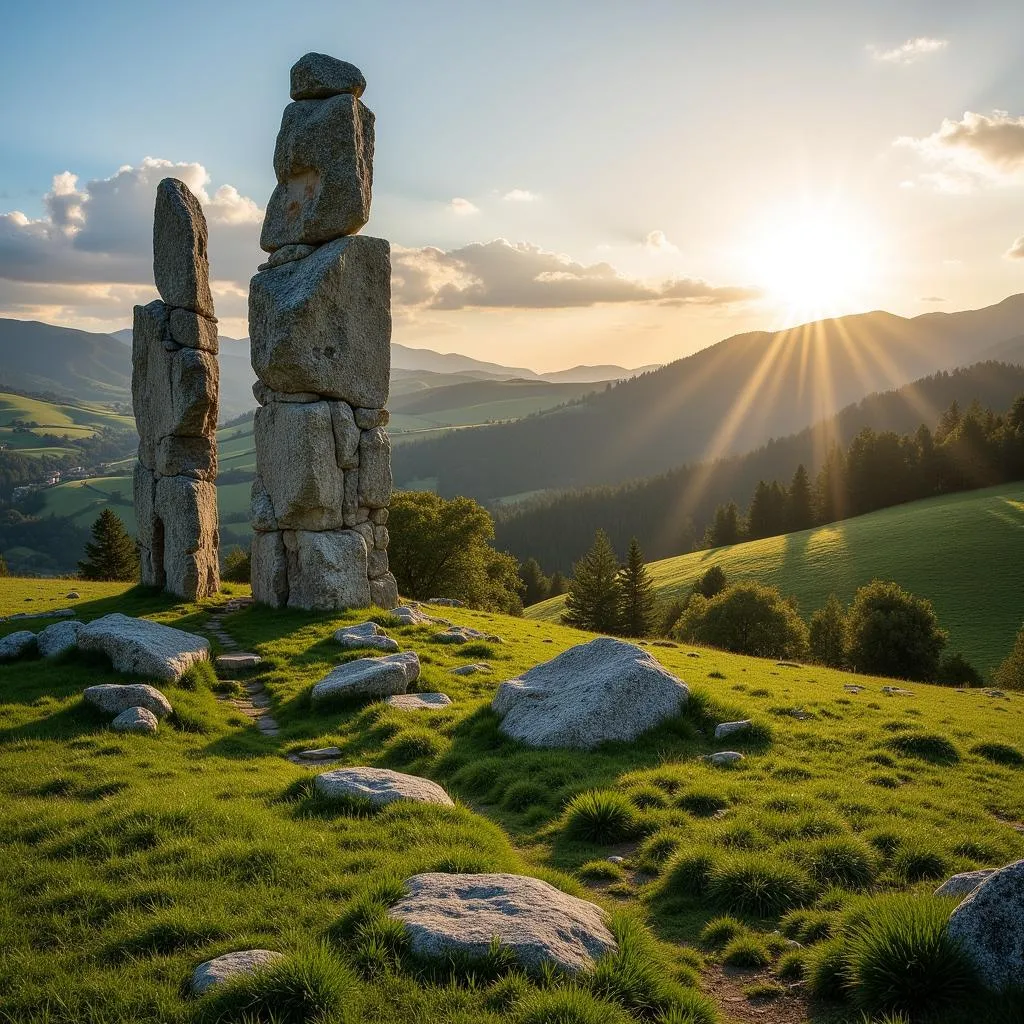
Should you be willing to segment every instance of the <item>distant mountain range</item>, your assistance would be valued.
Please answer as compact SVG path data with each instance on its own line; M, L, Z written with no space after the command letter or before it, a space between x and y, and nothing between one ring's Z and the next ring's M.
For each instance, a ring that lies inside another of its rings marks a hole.
M895 388L932 373L989 359L1018 362L1024 359L1024 295L1015 295L991 307L956 313L931 313L910 319L879 311L811 323L774 333L754 332L738 335L657 370L592 393L570 407L405 446L393 455L397 486L419 479L435 479L442 495L463 494L486 500L549 489L610 484L650 476L692 461L744 452L831 416L870 393Z

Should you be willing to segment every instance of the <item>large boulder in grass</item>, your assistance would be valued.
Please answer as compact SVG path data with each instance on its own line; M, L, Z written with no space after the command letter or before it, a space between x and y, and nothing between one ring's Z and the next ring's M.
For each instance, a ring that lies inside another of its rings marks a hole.
M974 965L983 984L993 991L1004 991L1021 985L1024 974L1024 859L996 870L959 904L949 919L948 932L951 939L959 944Z
M62 621L51 625L45 628L38 634L37 643L39 654L44 658L53 658L77 648L79 634L83 623L76 621Z
M318 775L314 781L314 787L318 793L328 799L348 798L365 800L374 805L381 806L400 800L451 806L453 802L443 788L430 780L386 769L359 766L334 770Z
M689 699L689 688L638 646L609 638L601 638L579 645L501 685L491 707L501 718L501 732L532 747L591 749L607 741L631 741L661 722L678 714Z
M283 953L260 949L230 952L203 963L194 969L191 979L191 989L194 995L200 995L214 987L243 976L251 975L283 958Z
M420 670L419 659L415 652L402 652L381 657L361 658L341 665L334 669L314 686L311 693L311 703L315 706L324 702L341 698L358 697L384 698L392 695L406 693L409 685L418 679Z
M536 878L507 874L465 874L425 873L406 880L407 895L389 909L390 917L405 924L413 954L426 958L448 958L454 955L484 957L495 940L508 949L527 972L537 974L550 964L573 974L591 968L599 957L618 948L605 922L605 911L593 904L569 895Z
M28 653L35 648L37 640L36 634L25 630L20 630L7 635L0 640L0 662L13 661Z
M134 709L145 709L157 718L164 718L172 712L172 706L164 694L156 688L146 684L100 684L86 688L83 694L84 700L105 713L119 716L124 712Z
M116 671L135 674L171 682L177 681L195 662L209 659L209 641L203 637L147 620L134 618L118 613L111 613L85 625L79 632L79 649L85 651L94 651L107 655Z

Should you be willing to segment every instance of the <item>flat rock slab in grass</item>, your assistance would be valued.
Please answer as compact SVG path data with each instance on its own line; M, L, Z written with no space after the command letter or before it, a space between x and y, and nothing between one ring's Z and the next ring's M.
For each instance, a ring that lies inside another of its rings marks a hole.
M460 666L451 670L454 675L465 676L481 673L488 674L493 671L491 666L485 663L477 663Z
M101 684L86 688L83 694L84 700L106 713L116 715L133 708L144 708L160 719L171 713L172 708L164 693L147 684Z
M734 751L722 751L706 755L702 759L716 766L725 766L733 764L743 760L744 754Z
M609 638L601 638L579 645L532 669L519 678L501 684L491 706L501 719L501 732L534 747L591 749L606 741L630 741L681 711L690 696L687 686L661 666L649 653L634 645Z
M716 726L714 738L719 739L738 733L751 730L752 724L751 720L744 720L722 723Z
M375 805L384 805L401 800L451 806L453 802L446 792L438 785L426 779L389 770L369 767L350 767L324 773L316 777L314 784L316 791L328 799L351 798L365 800Z
M496 635L488 634L470 627L460 626L452 626L446 630L435 634L432 638L434 642L449 644L462 644L477 641L483 641L491 643L503 643L502 639Z
M606 926L604 910L593 904L569 895L538 879L510 874L462 874L428 873L414 876L406 881L407 896L390 908L390 917L406 925L413 954L426 958L445 958L455 954L484 957L495 939L512 953L525 970L535 975L549 965L574 973L590 968L600 956L618 949L614 937Z
M35 634L29 631L21 630L10 634L0 640L0 662L4 662L16 660L34 649L37 639Z
M295 756L304 761L320 761L337 759L342 756L342 752L340 748L333 746L332 747L312 749L298 752Z
M406 693L408 686L419 677L419 660L415 652L404 652L377 658L361 658L339 666L312 687L311 701L314 706L328 700L347 697L383 697Z
M50 625L41 631L37 637L37 643L39 654L45 658L53 658L77 648L79 635L83 624L77 621L65 621Z
M167 681L177 681L195 662L209 659L209 642L203 637L147 620L134 618L118 613L112 613L84 625L79 634L79 649L87 651L94 651L107 655L116 671L141 675Z
M116 716L111 724L111 728L117 731L148 734L152 734L158 731L158 719L149 709L140 706L127 709Z
M256 654L248 652L240 652L220 655L215 658L216 668L228 671L243 671L253 669L259 666L262 661L262 657Z
M211 988L240 976L249 975L283 958L282 953L260 949L253 949L228 953L201 964L194 969L191 980L191 989L194 994L201 995Z
M953 896L962 898L973 892L994 873L995 869L983 869L974 871L961 873L952 876L936 889L934 895L939 896Z
M342 627L334 635L334 639L345 649L374 649L389 653L399 652L399 645L395 640L389 637L379 625L373 622L366 622L362 624Z
M448 696L442 693L431 692L433 693L420 693L395 695L387 698L386 703L390 706L402 710L434 710L449 706L452 702Z
M390 614L401 620L403 625L411 625L430 624L438 621L415 606L401 606L391 610Z
M882 693L891 696L914 696L914 692L907 689L893 686L883 686L881 689Z
M949 937L960 945L975 966L983 985L995 991L1004 991L1021 984L1024 955L1024 859L995 871L967 896L951 914L948 927Z

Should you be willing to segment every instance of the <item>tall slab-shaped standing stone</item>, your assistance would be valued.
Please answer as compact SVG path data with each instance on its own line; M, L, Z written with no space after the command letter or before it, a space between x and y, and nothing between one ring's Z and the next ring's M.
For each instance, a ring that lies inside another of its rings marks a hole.
M211 319L214 315L214 305L209 285L208 236L206 220L199 202L183 182L167 177L158 184L154 220L154 276L158 292L168 306L196 312Z

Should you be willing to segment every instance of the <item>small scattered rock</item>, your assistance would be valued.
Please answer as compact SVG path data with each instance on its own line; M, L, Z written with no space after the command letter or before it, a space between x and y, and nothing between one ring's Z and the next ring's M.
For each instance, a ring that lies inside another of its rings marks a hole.
M238 652L219 655L215 658L216 669L222 669L226 671L242 671L254 669L262 663L262 656L249 652Z
M0 639L0 662L6 662L15 660L30 652L36 645L36 634L29 631L21 630L10 634Z
M308 761L320 761L336 759L342 757L342 752L340 748L333 746L332 747L320 748L302 751L298 752L296 756L301 759Z
M903 696L914 696L913 691L895 686L882 686L882 693L892 696L898 695Z
M354 798L365 800L374 805L382 806L400 800L452 806L453 802L446 792L438 785L426 779L385 769L366 767L353 767L333 770L317 776L314 781L314 786L318 793L329 799Z
M388 653L394 653L399 651L399 644L387 635L385 631L376 623L370 621L357 625L341 627L334 635L335 640L345 649L356 649L365 648L378 650Z
M608 862L616 865L620 865L625 862L625 858L621 856L617 855L612 855L607 858Z
M41 631L37 637L37 644L40 655L45 658L54 658L78 647L79 634L83 624L77 621L65 621L50 625Z
M139 706L126 709L115 717L111 724L112 729L123 732L141 733L150 734L157 732L158 726L158 719L151 711L144 707Z
M228 953L201 964L194 969L191 980L192 994L201 995L211 988L240 976L251 974L283 957L280 952L258 949L253 949Z
M865 691L867 687L855 684L844 684L844 690L849 693L854 694L858 694Z
M80 599L80 594L76 591L73 590L66 594L66 599L72 599L70 600Z
M467 874L425 873L406 880L407 895L390 908L390 917L405 924L413 954L426 958L446 958L460 954L476 957L485 956L495 939L531 974L537 974L552 965L572 973L590 969L600 957L617 949L616 941L605 923L605 913L598 906L569 895L536 878L507 874Z
M714 734L714 739L721 739L734 734L750 730L753 724L751 720L739 720L741 721L725 722L716 726Z
M934 895L939 896L949 896L964 897L975 891L985 880L995 873L995 869L983 869L974 871L966 872L953 875L935 890Z
M100 684L86 688L83 695L86 702L109 714L117 715L130 709L145 708L159 719L168 716L172 711L171 704L163 693L154 687L146 684Z
M779 661L776 663L776 667L791 668L799 669L803 667L800 663L795 662L791 661Z
M692 658L700 658L700 654L696 652L687 652L687 657Z
M463 676L473 675L479 673L490 674L493 670L491 666L485 663L474 663L465 665L452 669L452 674Z
M432 636L434 642L449 644L462 644L477 641L484 641L492 643L502 643L501 638L492 634L488 634L470 627L462 626L452 626L447 629Z
M402 606L392 609L390 614L401 620L403 625L417 625L434 623L436 620L423 612L416 606Z
M415 682L419 675L419 660L415 652L403 652L376 658L361 658L339 666L316 684L312 688L311 701L314 706L330 699L349 696L386 697L396 694L404 694L411 683Z
M448 598L436 597L434 598L428 599L427 603L434 605L458 608L464 607L464 603L456 599Z
M450 705L452 701L446 694L437 692L429 692L427 693L401 694L388 697L386 703L390 706L402 710L436 710Z
M702 759L716 766L724 766L733 764L744 759L744 754L734 751L722 751L706 755Z

